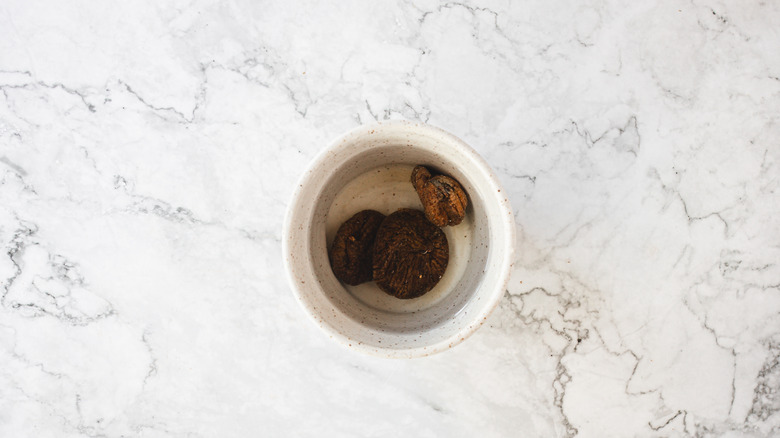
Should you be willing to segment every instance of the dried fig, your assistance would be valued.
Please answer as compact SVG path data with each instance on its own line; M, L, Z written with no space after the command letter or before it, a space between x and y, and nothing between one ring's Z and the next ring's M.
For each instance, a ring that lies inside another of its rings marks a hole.
M373 267L372 260L374 240L381 223L386 217L382 214L373 210L364 210L354 215L340 226L329 251L329 256L332 269L337 279L349 285L357 285L372 280L372 271Z
M385 292L400 299L409 299L419 297L433 288L441 278L445 271L448 263L449 252L447 239L443 231L427 220L423 212L410 209L401 209L388 216L382 223L376 235L373 259L373 276L377 286Z
M444 175L432 176L428 169L422 166L416 166L413 170L411 180L423 205L426 217L435 225L441 227L449 225L457 225L461 223L464 217L468 201L467 195L459 183L454 179Z

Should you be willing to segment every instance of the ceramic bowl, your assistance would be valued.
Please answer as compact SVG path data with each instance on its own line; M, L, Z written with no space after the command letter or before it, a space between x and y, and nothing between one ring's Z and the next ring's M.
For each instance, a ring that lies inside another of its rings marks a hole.
M299 181L288 209L283 232L283 256L290 283L297 299L305 311L322 330L333 339L355 350L385 357L408 358L428 355L453 347L474 332L486 319L503 295L513 262L515 231L511 205L489 165L468 145L453 135L432 126L408 122L386 122L356 128L337 139L319 154ZM346 286L337 280L331 270L327 250L340 224L358 211L372 209L388 214L400 208L423 208L410 182L411 168L420 163L437 172L451 176L460 182L469 197L466 219L456 227L443 227L449 243L450 255L447 271L435 288L420 298L401 300L385 294L372 282L357 286Z

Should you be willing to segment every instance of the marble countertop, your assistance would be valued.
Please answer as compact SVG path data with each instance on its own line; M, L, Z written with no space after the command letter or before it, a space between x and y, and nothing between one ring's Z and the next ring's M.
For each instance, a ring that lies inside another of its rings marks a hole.
M104 2L10 0L0 8L0 437L441 436L453 437L778 436L780 430L780 3L729 0L638 2L593 1L365 2L150 1ZM475 147L497 171L515 209L519 252L506 295L483 328L455 349L420 360L388 360L361 355L328 340L299 308L282 273L281 226L292 188L305 166L332 138L360 124L399 119L421 121L448 129Z

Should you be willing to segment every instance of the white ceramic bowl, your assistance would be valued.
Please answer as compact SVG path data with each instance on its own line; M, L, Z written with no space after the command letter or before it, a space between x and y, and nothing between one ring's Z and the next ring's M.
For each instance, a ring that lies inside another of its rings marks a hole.
M515 231L511 206L497 179L485 161L469 146L451 134L431 126L408 122L387 122L357 128L337 139L316 158L299 182L288 208L283 234L283 255L290 283L298 301L319 327L332 338L353 349L385 357L408 358L429 355L452 347L465 339L483 323L503 295L513 261ZM450 246L449 265L440 283L423 297L411 300L400 300L383 293L372 282L354 287L342 285L331 272L327 249L339 225L354 213L369 208L388 214L402 207L423 209L410 182L411 167L418 164L426 165L459 181L467 193L470 201L465 220L458 227L444 227Z

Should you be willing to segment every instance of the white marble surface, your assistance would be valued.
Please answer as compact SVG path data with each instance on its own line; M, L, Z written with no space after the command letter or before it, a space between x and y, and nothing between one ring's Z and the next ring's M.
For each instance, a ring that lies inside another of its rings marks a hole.
M780 3L730 0L637 2L597 1L363 2L151 1L104 2L5 0L0 9L0 437L449 436L778 436L780 425ZM511 195L520 239L516 267L505 297L484 328L452 351L420 360L386 360L360 355L327 340L297 307L282 271L280 236L285 206L302 168L329 140L354 126L379 119L420 120L445 128L471 143L494 167Z

